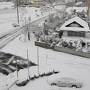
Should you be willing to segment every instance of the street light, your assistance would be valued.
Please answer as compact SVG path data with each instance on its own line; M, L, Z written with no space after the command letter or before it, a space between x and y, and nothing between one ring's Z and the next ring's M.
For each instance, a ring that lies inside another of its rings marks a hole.
M19 20L19 11L18 4L18 0L16 0L16 4L17 12L17 19L18 25L20 23Z
M29 66L29 62L28 51L28 47L27 50L27 54L28 66L28 75L30 81L30 75Z

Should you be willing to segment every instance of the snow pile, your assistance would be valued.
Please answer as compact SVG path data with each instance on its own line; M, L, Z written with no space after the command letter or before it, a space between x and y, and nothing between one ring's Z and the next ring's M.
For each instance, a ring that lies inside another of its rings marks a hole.
M20 83L24 81L29 80L29 76L28 69L22 69L18 72L18 76L17 79L18 79L17 83Z
M34 75L38 76L38 74L43 75L41 74L46 74L50 72L53 72L53 69L47 66L46 67L44 66L39 66L41 67L35 66L33 67L31 67L30 70L30 76L33 77ZM39 68L39 73L38 71Z
M38 71L38 67L36 66L34 67L30 67L29 70L29 74L31 78L35 76L39 76Z
M56 71L48 67L43 67L33 66L35 67L25 68L27 69L22 69L19 71L18 72L18 78L17 76L18 80L17 82L18 84L23 82L30 79L28 78L31 77L29 78L39 77L39 75L41 75L46 74L46 75L51 72L53 73L53 71ZM39 67L39 71L38 69Z

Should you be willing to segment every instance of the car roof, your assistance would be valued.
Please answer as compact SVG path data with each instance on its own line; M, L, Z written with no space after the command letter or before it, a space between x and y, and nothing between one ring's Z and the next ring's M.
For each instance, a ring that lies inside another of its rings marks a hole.
M62 78L59 78L55 81L58 82L56 81L67 82L76 82L74 83L78 82L78 81L72 78L64 77L60 77Z

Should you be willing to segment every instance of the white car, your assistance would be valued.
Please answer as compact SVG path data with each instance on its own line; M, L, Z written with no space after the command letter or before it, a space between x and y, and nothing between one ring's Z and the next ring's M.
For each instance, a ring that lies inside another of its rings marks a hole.
M76 80L72 78L64 77L60 77L62 78L59 78L54 81L50 82L50 85L55 85L59 87L70 87L81 88L83 85L83 83Z

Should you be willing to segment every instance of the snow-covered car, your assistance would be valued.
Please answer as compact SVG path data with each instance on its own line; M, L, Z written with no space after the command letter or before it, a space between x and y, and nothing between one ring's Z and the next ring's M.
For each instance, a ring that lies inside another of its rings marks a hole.
M72 78L64 77L62 77L55 80L50 82L51 87L53 85L55 85L59 87L70 87L81 88L83 85L83 83L76 80Z

